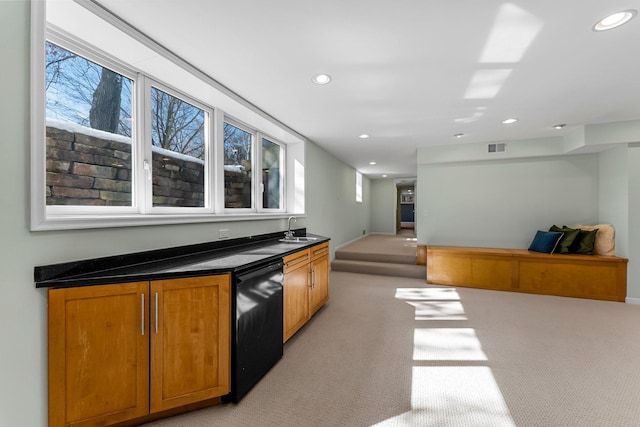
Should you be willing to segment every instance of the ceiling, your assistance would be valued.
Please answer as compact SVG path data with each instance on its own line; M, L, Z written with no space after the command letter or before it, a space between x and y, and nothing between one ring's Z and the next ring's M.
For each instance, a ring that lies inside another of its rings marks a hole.
M416 148L428 146L503 141L564 135L580 125L640 119L640 17L615 30L598 33L590 29L600 19L618 10L640 9L638 0L516 0L509 2L490 0L326 0L322 2L306 0L94 0L96 2L228 88L364 174L374 179L386 174L392 178L416 176ZM312 84L311 76L320 72L331 74L333 81L323 86ZM520 121L504 126L501 121L514 116ZM561 122L567 126L559 131L551 126ZM371 135L370 139L358 139L363 132Z

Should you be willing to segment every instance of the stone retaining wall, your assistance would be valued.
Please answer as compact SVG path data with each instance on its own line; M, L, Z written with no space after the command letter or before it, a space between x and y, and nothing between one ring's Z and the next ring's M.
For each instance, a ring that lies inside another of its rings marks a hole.
M225 169L224 173L225 179L225 208L251 208L251 182L250 173L229 171Z
M131 148L130 143L69 131L48 126L46 134L46 201L47 205L104 206L130 206L132 189ZM173 156L166 151L152 153L153 206L204 207L204 165L198 161L191 161L183 156ZM242 198L248 184L250 197L250 179L244 172L225 171L226 188L225 193L226 207L242 207Z
M113 206L131 206L131 144L99 138L48 126L46 133L46 150L47 154L46 169L46 197L47 205Z

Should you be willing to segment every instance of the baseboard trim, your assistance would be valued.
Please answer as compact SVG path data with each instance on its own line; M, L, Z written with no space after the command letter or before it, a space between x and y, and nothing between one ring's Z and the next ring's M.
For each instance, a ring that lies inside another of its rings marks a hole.
M398 233L394 233L388 232L390 233L384 232L370 232L351 240L344 243L340 245L335 247L335 251L341 248L357 241L370 235L395 235Z
M629 304L640 305L640 298L636 298L626 297L625 299L625 303Z
M338 246L336 246L334 250L338 250L343 247L355 242L369 235L371 233L366 233L368 234L363 235L351 240L344 243Z

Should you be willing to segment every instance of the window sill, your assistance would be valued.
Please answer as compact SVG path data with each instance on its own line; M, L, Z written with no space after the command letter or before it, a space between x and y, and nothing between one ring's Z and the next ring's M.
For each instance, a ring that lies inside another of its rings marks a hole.
M112 215L108 216L90 215L78 215L59 217L52 217L31 225L31 231L41 231L83 229L162 225L185 224L258 220L267 220L287 218L291 216L304 217L305 213L295 213L279 212L277 213L250 213L217 215L207 214L196 215L192 214L171 214L155 215L151 214L143 215Z

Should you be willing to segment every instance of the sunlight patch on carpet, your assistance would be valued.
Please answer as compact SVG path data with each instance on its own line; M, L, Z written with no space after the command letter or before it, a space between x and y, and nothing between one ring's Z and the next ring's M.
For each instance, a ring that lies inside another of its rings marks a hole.
M496 383L490 368L486 367L453 366L453 367L413 367L411 410L376 424L377 427L396 427L413 426L436 427L445 425L450 426L471 426L516 427L515 423Z
M462 305L459 301L407 301L407 303L415 307L415 320L468 320Z
M480 342L472 328L430 328L428 329L415 329L414 334L414 354L413 359L417 361L486 361L487 357L482 350Z
M448 300L454 300L459 301L460 297L455 288L397 288L396 291L395 298L405 300L412 300L416 301L433 300L437 301Z

